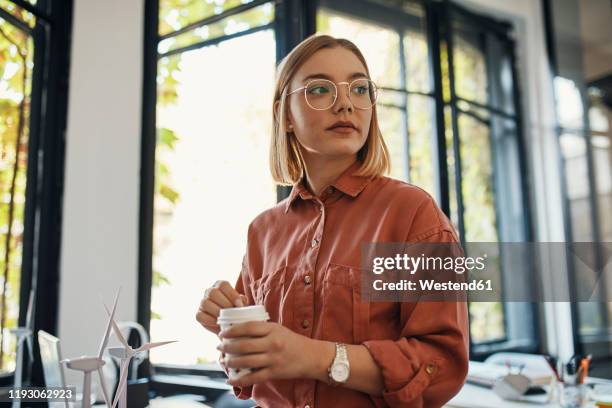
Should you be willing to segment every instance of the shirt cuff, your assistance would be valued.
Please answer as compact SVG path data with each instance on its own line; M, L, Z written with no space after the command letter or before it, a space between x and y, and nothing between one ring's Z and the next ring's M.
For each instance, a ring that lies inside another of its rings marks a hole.
M440 358L420 362L410 361L393 340L373 340L362 343L369 351L377 365L381 368L384 385L382 399L390 406L397 407L414 408L423 406L423 393L438 373L440 364ZM379 398L372 398L377 407L381 402Z

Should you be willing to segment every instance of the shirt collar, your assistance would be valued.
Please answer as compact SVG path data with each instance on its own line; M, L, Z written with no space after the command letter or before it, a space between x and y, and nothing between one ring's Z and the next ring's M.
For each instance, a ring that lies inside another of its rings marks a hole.
M348 195L354 198L360 194L367 184L371 181L372 177L360 176L353 174L358 171L362 164L360 161L356 161L339 176L334 183L330 185L343 193ZM301 179L296 183L294 184L291 192L288 198L285 209L285 213L287 213L292 204L298 196L304 200L311 199L315 197L305 186L304 174Z

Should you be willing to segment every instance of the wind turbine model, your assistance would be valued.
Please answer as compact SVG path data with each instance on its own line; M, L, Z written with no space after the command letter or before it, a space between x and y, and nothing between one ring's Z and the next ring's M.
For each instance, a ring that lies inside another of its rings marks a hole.
M151 343L147 343L136 349L133 349L127 342L123 336L120 329L115 321L113 316L105 305L107 312L111 317L111 323L117 337L124 347L109 347L108 351L110 355L121 360L120 371L120 379L117 388L117 393L112 404L111 408L115 408L115 407L119 401L119 408L127 408L127 377L130 360L135 356L151 349L157 347L176 342L177 341L170 341Z
M91 373L97 369L104 399L107 406L109 406L109 400L103 373L102 368L105 363L102 357L108 341L112 322L115 312L119 296L119 290L115 298L112 312L108 312L110 316L107 324L104 336L100 345L99 351L97 356L84 356L71 359L61 360L66 364L68 368L79 371L84 373L82 408L91 408Z
M27 344L29 357L29 361L31 362L33 357L32 340L33 326L32 318L33 308L34 288L32 288L29 295L28 305L26 317L26 323L25 327L18 327L10 329L10 333L15 334L16 338L16 366L14 376L14 388L20 389L22 385L23 367L23 350L24 342ZM21 399L15 399L12 403L12 408L19 408L21 405Z

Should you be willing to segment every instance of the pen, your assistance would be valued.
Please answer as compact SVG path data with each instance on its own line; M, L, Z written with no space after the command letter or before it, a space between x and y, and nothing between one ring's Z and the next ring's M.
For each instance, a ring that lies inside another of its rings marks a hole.
M557 381L561 382L562 380L560 376L559 372L556 366L556 360L551 356L546 354L544 357L547 362L552 370L557 380Z

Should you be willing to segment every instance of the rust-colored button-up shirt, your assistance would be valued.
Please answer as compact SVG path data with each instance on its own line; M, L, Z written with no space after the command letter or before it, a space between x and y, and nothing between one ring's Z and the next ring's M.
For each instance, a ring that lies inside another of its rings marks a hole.
M468 327L467 306L465 302L360 302L360 243L377 242L458 242L453 227L428 194L418 187L386 177L366 178L353 175L360 165L357 161L318 197L310 193L301 182L295 185L289 197L256 217L249 227L247 252L236 288L248 298L250 304L264 304L271 320L281 324L300 334L318 339L366 346L382 372L385 390L381 398L344 387L334 387L318 381L301 379L272 381L234 389L241 399L253 398L260 407L332 407L419 407L430 408L441 407L459 391L466 377L468 362Z

